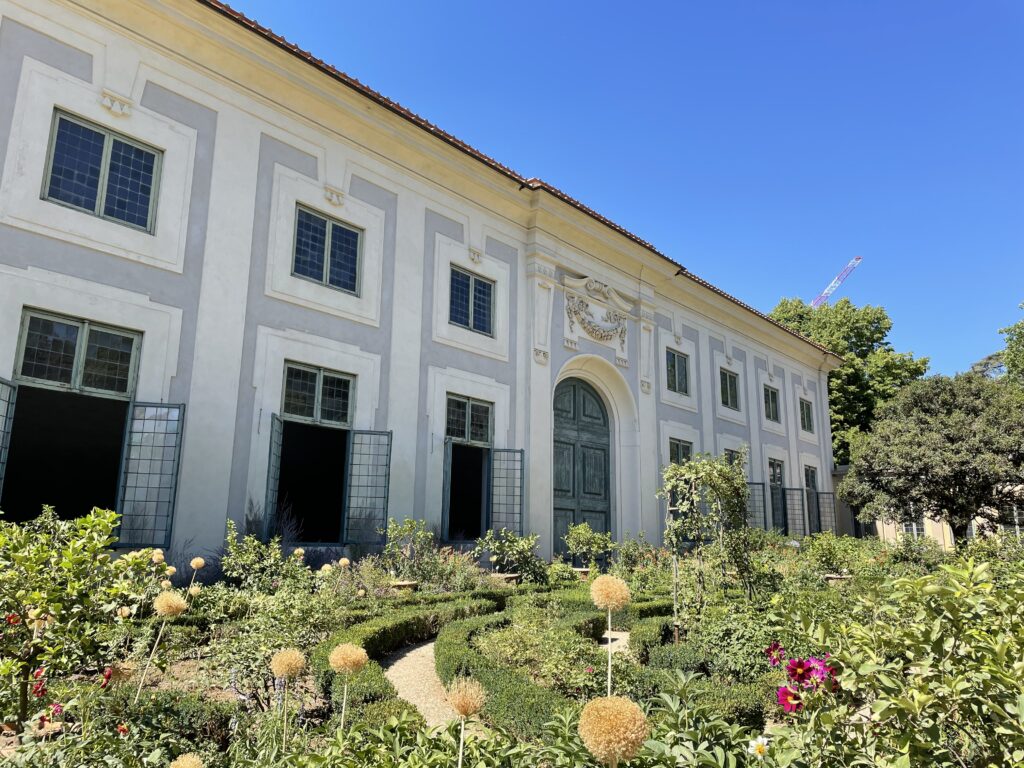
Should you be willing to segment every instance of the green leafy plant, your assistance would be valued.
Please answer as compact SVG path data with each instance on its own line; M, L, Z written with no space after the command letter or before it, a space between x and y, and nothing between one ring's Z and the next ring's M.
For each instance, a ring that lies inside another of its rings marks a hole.
M593 574L598 570L598 562L607 558L614 550L616 546L610 532L598 532L593 530L588 523L583 522L569 527L564 539L568 553L575 559L587 564Z
M545 584L548 579L547 570L544 563L537 554L538 535L521 536L503 527L500 531L490 530L478 540L471 556L476 559L489 555L495 558L493 565L498 572L519 574L522 582Z

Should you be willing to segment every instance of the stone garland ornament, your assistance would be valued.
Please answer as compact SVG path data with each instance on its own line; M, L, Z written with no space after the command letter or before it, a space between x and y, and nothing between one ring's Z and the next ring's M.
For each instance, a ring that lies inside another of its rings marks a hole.
M575 323L579 323L580 327L593 339L604 342L609 342L618 339L620 349L624 351L626 341L628 316L611 309L606 309L599 321L595 319L588 301L567 292L566 297L570 332L574 329Z

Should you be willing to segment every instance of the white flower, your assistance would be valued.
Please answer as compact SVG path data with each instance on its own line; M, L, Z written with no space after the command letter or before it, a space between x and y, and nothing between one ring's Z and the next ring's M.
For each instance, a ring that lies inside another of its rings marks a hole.
M748 747L748 752L759 760L763 760L767 754L769 742L769 738L762 735L753 740L750 741Z

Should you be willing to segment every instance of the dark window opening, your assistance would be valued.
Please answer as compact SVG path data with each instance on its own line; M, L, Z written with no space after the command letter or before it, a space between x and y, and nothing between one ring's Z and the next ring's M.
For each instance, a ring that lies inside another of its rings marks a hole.
M483 533L485 526L485 515L487 508L487 474L490 450L481 447L452 443L451 451L447 541L470 541L479 538Z
M285 541L301 543L340 543L343 535L342 526L346 495L345 478L347 452L349 445L349 431L290 421L284 421L280 460L280 476L278 490L277 531Z
M10 441L7 468L0 507L9 521L24 522L37 516L44 504L53 505L60 518L69 519L84 515L94 507L115 509L128 404L124 401L22 385L19 389Z

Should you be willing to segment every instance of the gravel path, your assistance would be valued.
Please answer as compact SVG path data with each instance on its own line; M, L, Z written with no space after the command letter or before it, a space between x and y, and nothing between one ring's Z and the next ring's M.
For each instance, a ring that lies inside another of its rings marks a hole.
M602 649L607 648L610 641L612 653L619 653L628 650L630 635L629 631L606 631L600 643Z
M414 705L424 717L428 727L444 726L450 721L458 717L446 700L444 688L436 673L433 640L416 645L410 646L384 660L385 675L396 688L398 696Z

